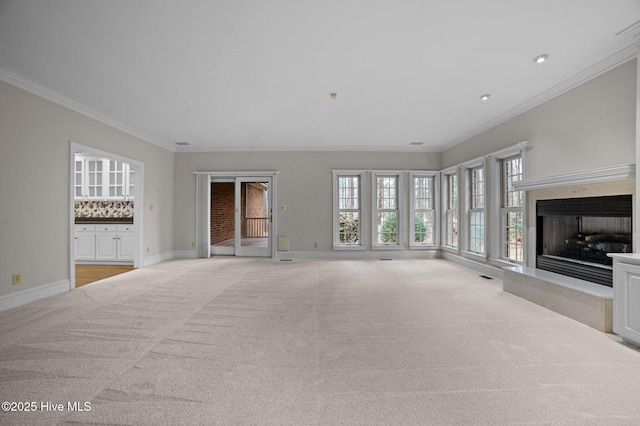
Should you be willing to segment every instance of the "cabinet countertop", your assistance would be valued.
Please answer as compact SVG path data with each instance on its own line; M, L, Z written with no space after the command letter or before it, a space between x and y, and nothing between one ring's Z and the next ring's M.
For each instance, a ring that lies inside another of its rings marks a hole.
M133 218L75 218L75 224L134 224Z

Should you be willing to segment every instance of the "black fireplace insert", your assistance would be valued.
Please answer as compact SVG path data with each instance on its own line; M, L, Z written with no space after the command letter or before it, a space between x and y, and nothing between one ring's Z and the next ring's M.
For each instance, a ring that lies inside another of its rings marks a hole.
M611 253L632 253L632 195L621 195L619 196L608 196L546 200L538 200L536 207L537 218L536 225L536 267L542 269L612 287L612 260L606 254Z

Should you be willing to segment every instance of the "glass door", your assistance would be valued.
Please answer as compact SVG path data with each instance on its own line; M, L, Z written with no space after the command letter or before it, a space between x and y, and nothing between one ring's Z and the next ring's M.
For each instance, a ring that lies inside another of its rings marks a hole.
M212 255L261 256L270 257L271 253L272 242L271 177L239 177L235 178L212 178L211 183L210 234Z
M235 211L236 207L235 194L235 179L219 179L215 178L211 180L211 200L210 215L211 219L210 223L211 255L235 255L236 238L235 229L236 216Z
M271 234L272 222L270 177L253 178L236 178L236 256L271 256Z

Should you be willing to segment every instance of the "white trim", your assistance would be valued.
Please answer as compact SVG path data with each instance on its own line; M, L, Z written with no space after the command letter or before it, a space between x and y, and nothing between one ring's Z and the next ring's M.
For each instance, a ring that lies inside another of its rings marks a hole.
M170 251L163 253L145 257L143 260L143 267L146 267L172 259L176 257L176 251ZM193 256L195 259L195 251L193 251L194 255Z
M27 289L0 297L0 311L2 311L16 307L38 300L71 290L70 289L70 280L63 280L46 284L33 288Z
M211 204L211 176L206 174L198 174L196 177L196 233L195 238L197 254L198 258L208 258L211 254L211 248L210 244L211 238L210 214Z
M628 179L632 179L636 177L636 168L635 164L625 164L589 170L575 172L559 175L537 178L527 179L514 183L514 188L521 190L534 190L561 186L580 185Z
M633 43L610 56L586 69L581 71L573 76L537 95L495 118L451 140L440 147L440 152L445 151L501 124L576 87L589 81L638 56L638 47L636 42Z
M442 254L442 258L473 270L479 272L479 273L493 278L503 280L503 272L501 268L497 267L487 264L478 262L468 258L466 258L455 253L443 252ZM511 266L518 266L516 265L508 265Z
M45 99L119 130L167 150L175 152L175 150L172 143L154 137L108 116L100 112L47 88L0 67L0 80L24 90Z
M638 38L640 37L640 20L639 20L622 30L615 34L618 36L627 36L631 37Z
M525 140L513 145L494 152L487 155L487 157L492 157L496 160L500 160L512 157L519 155L524 155L524 153L531 149L529 145L529 142Z
M439 248L431 250L375 250L349 251L325 251L303 252L278 252L275 260L286 259L331 259L335 260L358 259L432 259L441 257Z
M245 172L237 171L228 172L212 171L194 171L193 174L198 175L208 175L212 178L226 178L249 177L270 177L275 176L281 172L277 171L249 171Z
M221 146L200 146L191 145L187 146L177 146L174 148L176 153L191 152L189 153L210 152L290 152L295 151L318 152L384 152L402 152L439 153L444 150L439 147L432 148L421 146L414 146L404 145L400 146L340 145L321 146L317 145L305 146L282 145L278 146L239 146L235 145Z
M197 258L197 252L194 250L174 250L171 258L169 259L163 259L165 260L169 260L172 258L188 258L193 259Z

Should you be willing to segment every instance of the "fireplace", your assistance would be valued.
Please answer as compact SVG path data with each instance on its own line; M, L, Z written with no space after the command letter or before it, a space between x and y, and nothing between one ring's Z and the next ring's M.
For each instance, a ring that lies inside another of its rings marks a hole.
M613 272L612 261L606 253L632 253L632 195L610 196L545 200L538 200L536 204L536 268L545 270L612 287Z

